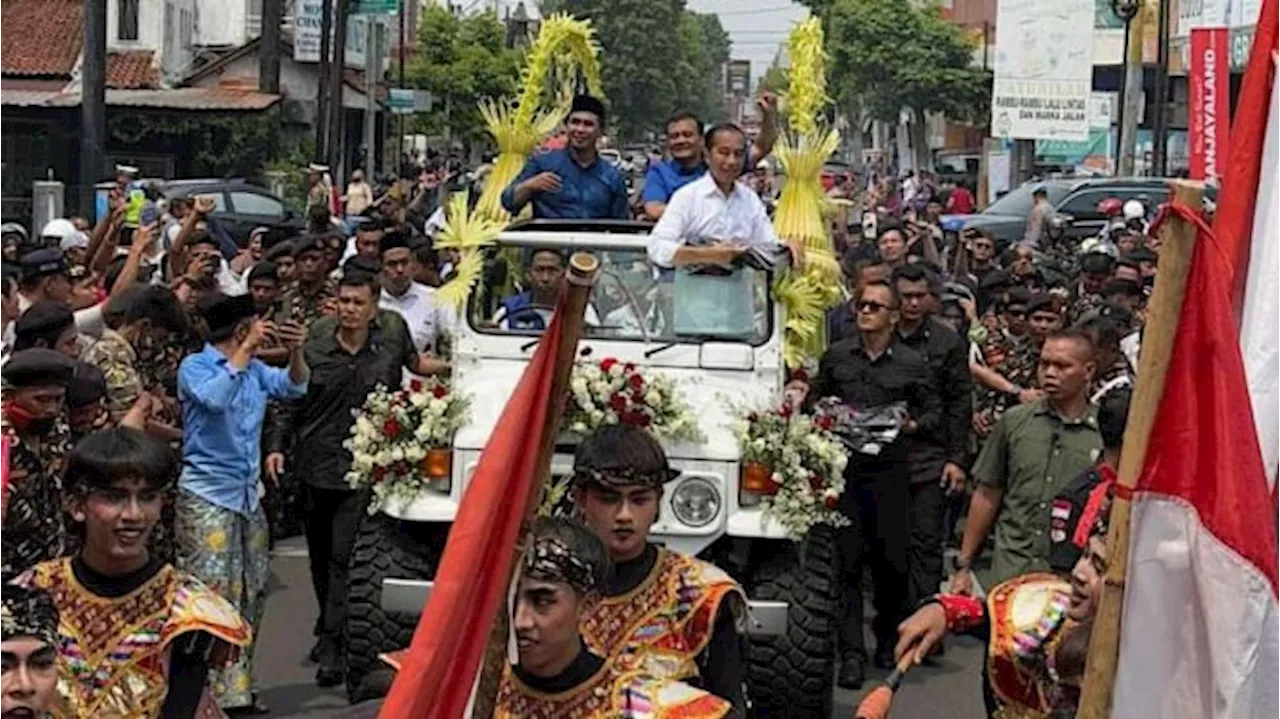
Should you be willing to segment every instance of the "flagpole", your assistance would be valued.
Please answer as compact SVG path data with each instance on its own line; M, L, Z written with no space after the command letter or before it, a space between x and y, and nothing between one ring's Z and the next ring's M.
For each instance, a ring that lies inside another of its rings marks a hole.
M566 295L562 328L555 354L549 405L544 420L543 442L538 451L536 464L538 477L530 496L526 497L522 525L513 551L518 555L523 552L530 524L541 501L550 473L550 466L565 404L571 372L577 356L578 343L581 336L588 296L594 283L599 263L594 255L579 252L571 256L565 286ZM470 715L474 719L487 719L492 716L501 677L506 665L509 634L509 610L505 601L496 616L481 666ZM518 561L513 564L509 585L515 581L521 565Z
M1127 422L1107 542L1108 558L1101 599L1094 621L1077 719L1107 719L1110 715L1118 661L1121 620L1128 561L1131 513L1130 495L1143 469L1156 412L1162 397L1186 290L1186 283L1197 237L1197 226L1172 213L1160 228L1160 267L1144 328L1134 393ZM1173 202L1187 206L1198 212L1202 205L1203 185L1197 182L1175 181L1172 185Z

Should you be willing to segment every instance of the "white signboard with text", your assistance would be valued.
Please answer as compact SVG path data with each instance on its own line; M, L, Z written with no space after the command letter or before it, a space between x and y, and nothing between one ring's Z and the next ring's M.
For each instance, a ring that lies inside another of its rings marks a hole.
M322 19L325 0L294 0L294 60L298 62L316 63L320 61ZM367 32L370 16L352 14L348 16L344 57L346 67L365 68L367 60L366 56Z
M1094 0L998 0L996 54L992 100L992 136L1009 139L1087 140L1089 132L1089 107L1092 84L1093 17L1095 8Z

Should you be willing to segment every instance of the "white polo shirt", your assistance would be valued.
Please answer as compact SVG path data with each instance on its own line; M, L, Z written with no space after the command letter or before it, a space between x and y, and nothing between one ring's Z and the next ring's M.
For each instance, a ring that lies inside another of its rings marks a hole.
M456 319L453 309L436 301L434 288L414 282L404 294L398 297L390 294L386 289L382 289L379 304L380 308L397 312L403 317L409 328L414 346L417 351L437 351L439 335L445 332L452 332Z

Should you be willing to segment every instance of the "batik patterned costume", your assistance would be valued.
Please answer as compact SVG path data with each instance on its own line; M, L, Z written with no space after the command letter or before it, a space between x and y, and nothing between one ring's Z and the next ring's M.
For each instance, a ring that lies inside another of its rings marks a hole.
M3 530L3 563L8 571L22 572L40 562L60 557L67 551L67 537L63 507L62 472L66 457L70 450L70 427L61 416L38 431L21 432L10 422L8 406L0 409L0 434L9 446L9 477L5 488Z
M1063 692L1054 669L1057 647L1075 624L1067 615L1071 599L1071 585L1056 574L1033 573L1014 578L997 585L989 592L985 605L981 600L957 595L940 595L935 598L945 610L948 632L979 632L985 628L989 631L986 673L993 693L999 705L993 719L1046 719L1071 706L1072 697Z
M582 631L587 644L598 653L628 669L641 669L656 676L682 680L701 677L696 658L708 647L723 601L734 595L745 604L745 595L735 580L714 565L680 553L660 548L658 558L647 578L631 591L619 596L602 598L595 609L583 622Z
M158 717L166 699L170 658L178 639L199 631L238 648L250 642L250 628L226 601L194 578L166 564L139 588L118 598L104 598L90 592L76 579L68 557L37 565L15 581L24 586L46 590L59 610L58 704L52 713L55 719L131 719ZM195 716L203 718L223 716L206 694Z
M504 672L495 704L494 719L717 719L729 715L732 705L718 697L680 682L653 678L640 671L626 671L607 659L599 670L588 680L566 691L553 694L542 693L522 682L509 665Z

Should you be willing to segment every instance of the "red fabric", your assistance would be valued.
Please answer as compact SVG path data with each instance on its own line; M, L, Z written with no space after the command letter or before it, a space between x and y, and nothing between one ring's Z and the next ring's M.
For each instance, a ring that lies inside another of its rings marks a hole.
M1255 567L1269 580L1273 596L1277 590L1277 538L1274 511L1255 428L1230 294L1232 281L1230 255L1207 226L1200 224L1168 371L1152 429L1145 461L1135 491L1179 499L1195 509L1205 529ZM1167 210L1197 222L1198 218L1187 207L1172 203ZM1274 0L1266 0L1274 22Z
M1114 485L1117 478L1116 470L1107 462L1100 462L1097 468L1101 480L1090 492L1085 505L1078 520L1072 539L1072 543L1081 548L1087 547L1089 538L1096 520L1098 513L1101 509L1112 485Z
M458 719L465 711L497 612L504 606L519 531L538 478L537 456L543 437L544 423L549 407L556 348L561 334L564 299L563 293L554 318L493 430L462 501L439 566L432 593L381 713L381 719Z
M974 211L974 202L973 195L965 188L961 186L957 186L952 190L948 199L947 208L947 212L957 214L972 214Z
M946 619L947 630L952 633L965 632L979 625L986 620L986 607L982 600L972 597L954 594L938 594L937 599L944 611Z
M1230 134L1231 148L1216 212L1214 230L1225 258L1222 269L1229 273L1231 280L1229 286L1233 310L1237 320L1242 309L1245 280L1247 276L1251 237L1258 192L1258 183L1275 74L1275 54L1277 50L1277 0L1263 0L1247 66L1235 106Z

